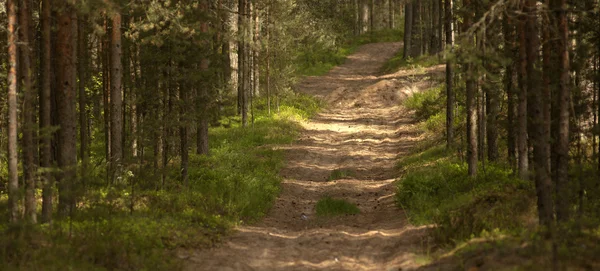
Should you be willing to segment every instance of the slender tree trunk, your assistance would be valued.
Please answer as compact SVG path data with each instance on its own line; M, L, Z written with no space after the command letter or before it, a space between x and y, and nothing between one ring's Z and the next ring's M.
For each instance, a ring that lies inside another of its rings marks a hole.
M447 100L446 107L446 141L447 149L451 149L453 145L454 141L454 108L455 100L454 102L453 79L453 70L452 63L449 57L447 57L446 62L446 96ZM452 50L453 44L453 40L452 33L453 29L452 24L452 0L445 0L445 14L446 18L445 22L446 38L446 46Z
M412 56L410 55L412 46L411 47L412 37L412 33L413 11L413 5L412 1L408 1L405 5L405 14L404 35L404 42L403 55L405 60Z
M210 83L206 81L201 83L200 88L201 88L199 98L200 100L198 105L199 109L199 121L197 127L197 146L196 154L207 155L209 154L209 134L208 136L209 121L208 123L209 118L208 113L206 109L209 103L209 94L208 96ZM202 73L207 73L209 69L209 59L205 56L201 61L200 65L200 69ZM209 29L208 21L204 21L201 26L202 33L208 33ZM205 0L202 3L202 10L207 12L208 8L208 4ZM241 26L237 29L244 29ZM210 43L206 42L207 46ZM243 47L238 46L239 49Z
M110 40L107 36L109 35L104 35L102 38L102 57L103 61L102 65L103 97L103 117L104 125L105 147L106 161L110 162L112 157L111 152L111 120L110 116L111 112L110 107L111 85L110 72L110 59L109 54L110 50L109 48ZM104 31L109 34L109 25L108 18L104 17ZM107 180L110 181L110 172L107 172Z
M555 11L558 24L558 41L557 39L558 69L560 73L557 98L558 112L558 135L556 147L557 158L555 184L556 182L556 198L557 204L556 208L557 220L561 223L566 222L569 218L569 178L568 174L569 168L569 137L570 117L571 95L569 85L569 68L568 33L569 35L567 12L567 0L557 0Z
M471 63L465 63L466 89L466 100L467 122L467 154L468 170L469 176L473 176L477 175L478 144L477 135L478 130L477 127L477 120L478 116L477 112L475 79L473 73ZM466 11L463 24L463 31L466 33L469 29L471 25L471 17L470 11ZM463 7L470 7L470 0L463 0Z
M498 146L498 119L500 112L500 96L499 89L493 86L486 86L485 89L486 95L487 123L486 127L487 139L487 148L488 160L491 162L495 162L499 159ZM498 74L499 70L496 69L494 65L486 64L486 69L492 72L492 74ZM486 81L485 84L489 84Z
M517 115L518 119L517 139L518 157L518 175L521 179L525 180L529 179L528 136L528 125L527 92L528 90L526 85L527 77L526 29L525 27L526 15L522 14L519 17L518 27L519 41L519 63L518 78L520 91L518 97Z
M432 24L431 35L431 41L430 52L435 54L439 53L439 50L441 42L441 36L438 36L439 32L439 29L441 29L441 23L439 15L441 13L440 10L440 0L432 0L431 17Z
M40 124L42 132L40 146L40 166L46 170L42 177L43 182L42 199L42 211L41 218L42 222L48 223L52 220L53 194L54 180L52 175L48 170L52 165L52 150L51 146L52 136L50 132L50 128L52 124L51 113L51 31L51 0L42 0L41 24L42 32L41 74L41 92L39 104L40 104Z
M247 124L247 85L246 72L247 68L246 57L246 47L245 34L247 31L246 18L246 12L247 0L239 0L238 5L239 12L238 19L238 34L239 38L238 47L238 96L239 110L241 114L242 118L242 124L245 128Z
M543 89L539 87L540 78L539 74L535 68L535 64L538 59L538 45L536 21L537 17L536 0L526 0L525 9L527 17L525 28L527 33L526 38L527 64L527 89L530 97L532 129L531 140L533 147L533 152L534 172L538 202L538 210L540 223L549 228L553 225L553 215L552 186L549 167L549 136L547 133L544 108L544 97Z
M270 45L271 47L270 40L270 6L267 6L265 27L266 29L266 83L267 101L268 115L271 116L271 104L270 75ZM357 17L356 18L357 30L358 34L358 24L359 20L358 15L358 0L354 0L355 6L357 11L356 12Z
M36 130L35 125L35 93L33 87L32 77L33 73L31 52L33 48L31 45L30 24L31 17L29 4L29 0L21 0L19 7L19 19L20 23L19 27L20 57L19 67L21 73L19 77L22 83L23 93L23 109L22 132L23 136L22 140L23 166L25 189L25 220L30 223L37 223L36 211L37 203L35 197L35 193L36 173L34 135Z
M56 94L58 123L60 128L58 131L58 165L61 171L57 176L59 192L59 205L58 209L60 216L65 217L71 214L75 203L74 196L75 192L73 188L76 177L77 154L76 141L76 125L77 121L76 116L76 82L74 81L76 72L75 50L73 25L76 21L75 13L73 7L69 4L67 0L57 0L58 20L57 45L57 90Z
M179 129L180 135L180 144L181 166L180 170L182 183L186 186L189 186L188 167L189 158L188 133L188 123L186 114L187 110L187 95L186 91L185 86L179 84L180 114L179 118L180 125Z
M411 57L419 57L422 53L422 46L423 36L421 15L421 4L422 0L414 0L412 7L412 20L411 27L412 25L411 39L412 37L411 44Z
M85 172L88 161L88 143L87 124L88 120L87 111L87 99L85 90L87 79L86 70L88 66L87 55L87 33L85 27L86 21L82 19L78 24L78 53L79 55L78 60L79 96L79 124L80 144L79 155L82 162L82 172Z
M19 219L19 212L18 163L18 146L17 135L18 131L17 104L17 61L18 57L17 42L17 7L16 0L7 0L8 24L8 56L9 60L8 85L8 170L9 172L8 187L9 198L8 202L10 214L10 222L16 223Z
M395 0L388 0L388 13L389 17L388 20L389 26L388 24L389 29L394 29L395 27L395 6L394 4Z
M516 148L515 131L514 127L515 123L515 97L513 80L514 70L514 63L509 63L505 66L504 81L504 86L507 96L507 124L506 128L507 134L507 154L509 163L512 170L515 174L517 172L516 159ZM514 58L514 48L513 43L514 39L512 22L510 15L506 14L503 19L504 43L504 56L508 59Z
M370 28L370 19L369 6L369 2L372 0L361 0L362 4L362 32L363 34L368 32Z
M122 57L121 36L121 16L119 13L115 13L112 18L111 52L110 56L111 60L111 70L110 115L111 125L110 123L111 145L111 158L110 162L111 172L111 179L114 180L117 176L119 168L123 158L123 151L122 146L123 136L123 132L122 128L123 124L123 112L122 81L123 73L121 55Z

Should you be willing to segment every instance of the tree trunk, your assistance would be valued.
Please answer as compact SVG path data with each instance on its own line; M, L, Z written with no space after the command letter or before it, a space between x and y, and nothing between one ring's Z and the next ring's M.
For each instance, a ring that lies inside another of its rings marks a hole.
M87 124L88 120L86 104L87 104L87 99L85 90L87 79L85 70L87 69L88 65L87 57L88 53L86 48L87 42L86 21L80 20L78 24L78 55L79 53L78 61L79 95L79 123L80 145L79 155L82 162L82 172L84 172L88 162L88 143Z
M199 115L198 113L199 120L197 126L197 148L196 153L202 155L208 155L209 153L208 128L209 124L208 120L209 118L208 113L206 109L209 103L209 90L210 84L206 81L200 84L200 91L198 107L199 107ZM209 59L205 56L201 61L200 65L200 69L202 73L207 73L209 69ZM208 33L209 29L208 21L204 21L201 26L202 33ZM202 3L202 10L207 12L208 8L208 4L205 0ZM237 29L243 29L241 26ZM205 43L208 45L208 42Z
M388 12L389 17L388 20L389 26L388 24L389 29L394 29L395 27L395 6L394 4L395 0L388 0Z
M187 110L187 92L184 85L179 84L179 94L180 114L179 119L180 125L179 129L180 135L180 146L181 166L180 170L181 176L181 181L186 187L189 186L188 169L189 154L188 151L189 150L188 143L188 123L186 114Z
M111 71L110 76L111 80L110 105L110 117L111 123L110 125L111 143L110 147L111 151L111 158L110 162L111 172L111 178L113 181L117 177L119 168L123 158L123 150L122 148L123 132L122 128L123 124L123 116L122 81L123 73L121 57L122 53L121 40L121 16L119 13L115 13L112 18L111 52L110 57Z
M40 166L46 170L42 177L43 182L42 197L42 211L41 218L42 222L48 223L52 220L52 216L54 180L52 175L48 170L52 165L52 147L51 149L52 134L50 130L52 124L51 113L51 47L51 31L52 27L51 18L51 0L42 0L41 24L42 32L42 37L41 70L41 91L39 105L40 103L40 124L42 132L40 146Z
M440 38L442 37L437 35L439 34L438 30L441 29L441 23L439 15L440 13L440 0L432 0L431 19L432 22L431 37L430 53L435 54L439 53L440 43L441 43Z
M405 60L412 56L410 54L412 48L411 44L412 38L412 33L413 11L413 5L412 1L408 1L405 5L405 14L404 35L404 42L403 55Z
M411 57L415 58L420 56L422 52L422 39L423 33L422 29L421 10L421 0L414 0L412 7L412 20L411 27L412 25L411 38L412 38L411 43Z
M454 139L454 103L453 78L453 69L451 60L447 56L446 63L446 96L447 100L446 107L446 141L447 149L451 149L453 145ZM452 0L445 0L445 14L446 18L445 22L446 38L446 46L452 50L453 43L452 32Z
M7 0L8 24L8 58L9 62L8 81L8 170L9 174L8 185L8 190L9 196L8 203L10 214L10 222L16 223L19 218L19 199L18 176L18 143L17 138L18 134L17 101L17 61L18 57L17 44L17 9L16 0Z
M107 162L111 162L111 130L110 128L111 124L111 120L110 116L111 112L110 103L111 88L110 69L110 59L109 54L110 50L109 48L110 40L107 36L109 35L104 35L102 38L102 57L103 61L102 65L103 105L103 117L104 125L105 147L105 158ZM105 16L104 21L104 29L105 33L109 33L109 23L107 18ZM107 180L110 181L110 169L107 173Z
M19 8L19 19L20 23L19 27L20 57L19 67L21 73L19 77L22 84L23 92L23 106L22 111L23 115L22 126L22 136L23 168L25 188L25 220L30 223L37 223L36 211L37 203L35 197L36 170L35 159L35 155L34 134L37 129L35 127L35 101L34 103L35 93L33 87L32 77L33 73L31 52L33 48L31 45L30 24L31 17L29 4L29 0L21 0Z
M478 132L477 125L478 113L477 115L476 92L475 82L471 63L465 63L466 89L467 133L467 154L468 172L469 176L473 176L477 175L478 146L477 133ZM466 33L469 29L471 25L471 16L470 11L467 10L464 18L463 27L463 31ZM470 0L463 0L463 7L470 7Z
M238 44L238 96L239 110L241 114L242 118L242 126L245 127L247 126L247 115L248 111L247 104L247 85L246 70L247 72L246 53L245 35L244 31L247 31L247 27L245 26L246 20L246 12L247 0L239 0L238 5L239 12L238 19L238 35L239 39Z
M361 0L362 2L362 32L363 34L368 32L370 28L370 19L369 6L369 2L372 0Z
M57 176L59 192L59 203L58 212L63 218L71 214L74 207L74 183L76 179L77 152L76 143L76 125L77 121L76 116L76 82L74 81L76 72L74 34L73 25L76 20L74 8L65 0L57 0L58 18L57 47L57 90L56 95L58 124L60 128L58 131L58 165L61 171Z
M556 147L556 152L557 156L555 181L556 185L556 198L557 204L556 208L557 220L562 223L568 220L569 216L569 178L568 174L569 168L569 129L570 113L569 109L571 105L569 82L569 68L568 35L569 34L567 12L567 4L566 0L557 0L554 10L558 25L558 37L557 41L558 67L560 74L557 99L556 103L558 106L558 135Z
M529 179L528 136L528 128L527 89L526 83L527 79L527 62L526 39L526 31L525 26L526 16L522 14L519 17L518 27L519 41L519 61L518 78L520 91L518 97L517 115L518 119L517 137L518 159L518 175L521 179L525 180Z
M265 28L266 28L266 71L265 69L266 75L266 85L267 101L267 105L268 115L271 116L271 104L270 75L270 45L271 47L270 40L270 9L267 5ZM358 21L359 23L358 14L358 0L354 0L355 6L357 11L356 12L357 34L358 32Z
M539 74L535 68L535 64L538 59L538 44L536 21L537 17L536 0L526 0L525 6L525 10L527 17L525 25L526 34L527 72L527 90L529 94L532 116L530 116L532 127L531 141L533 145L533 156L538 209L539 219L541 224L549 228L552 226L553 220L552 186L550 177L548 145L550 141L547 132L544 108L544 95L543 91L538 85L540 81Z
M506 127L507 135L507 155L510 166L513 172L517 173L516 158L516 152L515 131L514 127L515 123L515 97L513 80L514 70L514 63L510 62L505 66L504 81L504 86L507 96L507 123ZM512 21L510 16L506 14L503 19L504 43L504 55L506 59L514 58L514 48L513 43L514 39Z

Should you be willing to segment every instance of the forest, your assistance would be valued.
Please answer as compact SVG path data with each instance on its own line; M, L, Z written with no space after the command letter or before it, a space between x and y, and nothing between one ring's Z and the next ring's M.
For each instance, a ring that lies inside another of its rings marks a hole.
M8 0L0 10L0 267L11 270L600 270L600 0L37 0Z

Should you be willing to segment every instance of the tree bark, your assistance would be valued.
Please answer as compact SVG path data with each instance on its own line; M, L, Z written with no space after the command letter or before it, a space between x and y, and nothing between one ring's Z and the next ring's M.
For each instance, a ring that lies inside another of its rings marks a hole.
M453 145L454 141L454 109L455 99L454 95L453 86L453 69L451 60L447 56L446 63L446 96L447 100L446 107L446 145L447 149L451 149ZM445 0L445 17L446 45L451 51L453 46L452 23L452 0Z
M199 120L197 126L197 148L196 153L202 155L208 155L209 153L208 128L209 124L208 119L209 118L208 113L206 109L210 100L208 96L210 84L206 81L200 84L200 91L198 107L199 109L199 115L198 113ZM200 68L201 73L207 73L209 68L209 59L205 57L201 59ZM202 33L208 33L209 29L208 21L204 21L201 26ZM202 3L202 10L207 12L208 8L208 4L204 0ZM210 43L206 42L207 46ZM238 29L242 29L241 27Z
M23 92L23 105L22 136L23 168L25 188L25 220L29 223L37 223L37 218L36 211L37 203L35 197L36 170L34 136L36 130L35 115L35 104L34 100L35 96L32 79L33 71L32 66L30 24L31 17L29 4L29 0L21 0L19 7L19 22L20 60L19 64L21 73L19 77L22 84Z
M78 27L78 55L79 53L78 62L78 76L79 80L78 84L79 90L79 127L80 143L79 156L82 162L82 170L84 173L88 162L88 143L87 124L88 120L86 104L87 106L87 99L85 90L87 79L86 74L86 70L88 66L87 55L87 41L86 22L83 20L79 20Z
M361 0L362 2L362 32L363 34L368 32L370 28L370 19L369 6L369 2L372 0Z
M189 158L188 135L188 123L186 115L187 109L187 92L184 85L179 84L179 102L180 106L179 119L180 125L179 129L180 135L180 148L181 163L180 167L181 179L182 183L186 186L189 186L188 167Z
M558 37L557 41L558 67L560 74L557 99L556 103L558 106L558 135L556 147L556 152L557 156L555 181L556 185L556 202L557 200L556 213L558 222L562 223L568 220L569 216L569 178L568 174L569 168L569 128L571 99L571 95L569 85L569 68L568 33L569 35L567 12L567 4L566 0L556 0L555 14L558 24Z
M472 63L465 63L466 89L467 133L467 154L468 172L469 176L477 176L478 147L477 132L478 132L477 125L478 114L477 112L475 80L472 71ZM472 17L469 10L470 6L470 0L463 0L463 6L466 10L463 25L463 30L465 33L470 29Z
M52 175L48 170L52 165L52 150L51 146L52 136L50 129L52 125L51 112L51 60L51 31L52 27L51 18L51 0L42 0L41 24L42 32L42 37L41 70L41 89L39 105L40 105L40 127L42 132L40 141L40 166L46 170L42 177L43 184L42 195L42 210L41 219L43 223L48 223L52 220L53 194L54 180Z
M121 13L115 13L112 18L111 52L110 57L111 70L110 77L111 81L110 104L110 117L111 123L110 125L111 143L110 147L111 151L111 158L110 162L111 172L111 179L114 180L117 176L119 168L123 158L123 128L123 108L122 85L122 81L123 73L121 55L122 57L121 34Z
M506 128L507 134L507 155L510 166L513 172L517 173L516 158L516 148L515 131L514 127L515 123L515 97L513 80L514 70L514 63L512 61L505 66L504 81L504 86L507 97L507 124ZM512 21L509 14L505 14L503 20L504 44L504 55L506 59L514 59L514 48L513 43L514 39Z
M412 46L411 47L412 37L412 33L413 11L413 5L412 1L408 1L405 5L405 14L404 35L404 41L403 56L405 60L412 56L410 55Z
M58 211L61 217L65 217L71 214L75 203L74 196L75 192L73 188L76 177L77 154L76 141L76 108L75 104L76 98L76 84L74 80L76 72L74 35L73 30L73 25L76 20L74 9L66 0L57 0L58 20L57 45L57 90L56 94L57 102L57 113L59 129L58 132L58 165L61 172L57 175L57 179L59 191L59 202Z
M535 64L538 60L538 44L536 21L537 17L536 0L526 0L525 6L525 10L527 17L525 25L526 33L527 69L527 89L530 97L532 129L531 140L533 147L534 174L536 187L538 211L540 223L548 228L552 228L553 218L553 214L552 185L550 175L548 146L550 142L547 132L546 114L544 111L544 97L543 89L539 87L540 78L539 74L535 68Z
M19 209L18 164L18 145L17 137L18 133L17 100L17 61L18 57L17 44L17 5L16 0L7 0L8 30L8 59L9 63L8 80L8 170L9 174L8 185L8 192L9 194L8 205L10 213L10 222L16 223L19 219Z
M519 17L518 27L519 41L519 61L518 78L520 91L518 97L517 115L518 119L517 136L518 160L518 175L521 179L525 180L529 179L528 133L528 128L527 88L526 84L527 78L527 68L526 31L525 27L526 15L522 14Z

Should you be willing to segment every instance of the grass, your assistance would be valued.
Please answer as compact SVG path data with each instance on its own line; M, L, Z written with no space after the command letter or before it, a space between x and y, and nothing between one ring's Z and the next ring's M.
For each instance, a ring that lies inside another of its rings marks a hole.
M311 51L301 52L297 57L298 67L297 74L303 76L317 76L324 75L337 65L343 64L347 57L353 53L362 45L370 43L385 42L390 42L401 41L403 36L402 31L386 29L384 30L366 33L357 37L353 37L349 40L341 45L333 48L311 48Z
M343 169L336 169L332 171L328 179L329 179L329 181L342 179L353 176L353 173L350 171Z
M328 196L319 200L316 205L316 212L317 216L325 217L332 216L347 215L351 215L361 213L357 206L345 200L341 199L335 199Z
M388 73L395 72L402 68L408 68L415 69L429 67L434 66L440 64L440 60L439 56L435 55L423 55L416 58L412 58L404 59L403 50L399 50L395 55L395 56L388 60L381 68L381 72Z
M300 126L298 122L316 113L321 105L318 101L302 95L289 95L282 99L279 114L269 115L257 105L254 127L243 128L234 122L230 128L218 127L209 129L211 156L191 155L189 163L189 186L184 186L179 180L179 159L174 157L165 169L155 169L152 164L137 166L126 166L122 177L114 185L106 186L103 178L105 171L100 167L95 167L85 174L86 188L80 192L79 206L70 218L58 219L49 225L16 225L0 224L0 259L4 270L171 270L180 268L181 263L174 253L178 248L197 248L210 247L228 233L232 226L243 223L250 223L259 219L267 212L279 192L280 178L278 174L284 160L283 151L271 149L270 145L291 143L299 134ZM0 221L8 221L6 197L3 193L0 197ZM167 177L163 186L160 177L163 173Z
M445 131L445 121L443 93L440 86L415 95L405 100L405 106L414 111L422 129L433 135L411 154L401 159L397 165L402 175L397 184L396 200L400 208L405 209L410 222L416 225L435 224L431 233L436 241L436 247L428 268L444 270L469 270L473 268L491 270L551 270L553 241L557 245L558 262L567 270L595 270L600 268L597 256L600 252L600 212L596 211L600 204L595 165L573 165L569 176L580 183L571 187L573 213L578 210L576 194L578 188L585 187L584 202L586 207L581 213L559 229L560 233L554 241L547 240L543 229L538 227L535 189L533 181L524 181L515 177L505 164L486 163L485 167L480 164L477 177L468 177L467 168L461 153L454 150L447 150L441 136ZM455 127L464 127L464 109L458 107ZM456 147L464 149L464 142L455 142ZM458 134L457 138L464 139L464 134Z

